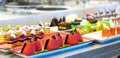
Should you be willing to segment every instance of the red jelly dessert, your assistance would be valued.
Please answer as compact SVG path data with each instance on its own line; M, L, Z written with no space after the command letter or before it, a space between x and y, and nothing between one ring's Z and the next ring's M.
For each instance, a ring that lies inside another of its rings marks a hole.
M25 42L21 51L21 53L26 55L30 55L34 54L35 50L34 44L29 37L28 40Z
M82 41L82 39L83 39L81 34L79 32L75 32L76 38L78 38L78 41Z
M102 37L108 37L109 35L109 30L107 28L103 28L102 31Z
M68 34L66 37L65 43L69 45L73 45L78 44L78 39L74 33L70 33L72 34Z
M120 34L120 26L118 26L117 29L117 34Z
M56 37L57 43L57 44L59 47L63 45L63 39L61 35L60 34L59 32Z
M115 36L116 34L116 28L115 27L111 27L110 30L110 36Z
M43 49L42 48L40 42L37 38L36 36L33 40L34 40L33 43L34 41L35 51L39 51Z
M22 46L17 47L10 49L15 52L20 53L20 52L22 48Z
M56 43L58 42L55 37L56 36L52 36L52 39L50 39L46 40L45 47L44 48L48 50L54 50L59 48L57 44Z

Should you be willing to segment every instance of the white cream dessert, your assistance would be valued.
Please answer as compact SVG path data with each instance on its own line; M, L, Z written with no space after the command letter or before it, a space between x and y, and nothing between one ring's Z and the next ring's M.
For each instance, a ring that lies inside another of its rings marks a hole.
M81 20L81 19L78 15L74 14L70 14L66 16L66 23L70 23L75 21L75 19Z

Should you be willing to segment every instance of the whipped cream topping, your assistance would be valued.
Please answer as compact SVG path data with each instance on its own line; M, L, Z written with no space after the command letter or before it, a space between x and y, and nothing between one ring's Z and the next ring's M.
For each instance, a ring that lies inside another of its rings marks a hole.
M21 28L19 28L18 32L22 32L25 36L27 35L26 31L25 31Z
M30 29L30 27L26 25L21 28L25 31L29 31Z
M33 26L30 26L31 31L32 30L36 30L36 26L35 25L31 25Z
M9 34L14 33L14 34L17 33L13 30L10 30L6 33L11 33Z
M104 24L103 23L103 27L108 29L109 30L110 30L109 26L108 26Z
M19 32L24 31L22 28L19 28L18 32L19 30Z
M40 29L42 28L38 25L36 25L36 29Z
M82 20L81 25L85 25L86 20Z
M111 18L105 17L101 19L103 20L101 21L105 21L110 19Z
M7 31L1 30L0 33L0 35L6 35L7 33Z
M1 35L3 35L1 31L0 34Z
M90 24L89 21L88 21L84 19L84 21L83 19L81 23L80 21L81 25L86 25Z
M78 20L82 20L83 19L79 17L75 18Z
M11 33L11 37L16 38L16 37L14 33Z
M42 28L44 25L45 24L41 21L39 21L38 23Z
M111 27L117 26L116 25L117 23L115 19L117 18L115 17L110 17L110 23Z
M35 36L35 31L33 30L31 30L31 34L34 34Z
M68 20L73 21L77 18L78 18L78 15L74 14L68 14L70 15L66 16L66 21L70 21Z
M27 36L27 33L24 31L21 32L26 36Z

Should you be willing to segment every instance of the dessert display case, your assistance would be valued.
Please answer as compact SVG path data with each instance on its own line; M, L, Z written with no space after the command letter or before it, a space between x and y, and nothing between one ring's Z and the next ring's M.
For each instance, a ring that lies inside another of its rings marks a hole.
M16 18L11 18L4 20L2 20L0 21L2 26L4 26L5 27L0 27L0 51L6 53L12 52L13 53L19 56L27 58L36 58L43 57L41 58L54 57L66 57L70 58L76 56L76 58L78 58L79 53L81 57L86 58L90 56L92 57L91 55L87 55L90 54L95 55L95 52L97 55L97 53L101 55L100 57L104 54L105 58L106 56L105 55L109 54L111 55L115 50L120 51L120 50L118 47L113 47L109 49L105 52L102 51L104 49L108 49L106 48L116 45L114 46L118 46L118 45L120 41L120 19L119 15L116 10L116 6L117 8L118 4L109 4L109 5L97 7L79 8L73 7L62 7L57 7L53 6L53 8L48 6L46 7L42 7L40 6L39 8L31 9L34 13L38 13L39 14L24 15L26 16L20 15L16 15ZM99 58L99 56L93 56L94 57L93 58L97 57ZM113 51L111 52L108 51L111 50ZM43 12L42 14L39 12ZM98 52L99 50L100 52L100 53ZM105 53L108 52L109 52L110 53Z

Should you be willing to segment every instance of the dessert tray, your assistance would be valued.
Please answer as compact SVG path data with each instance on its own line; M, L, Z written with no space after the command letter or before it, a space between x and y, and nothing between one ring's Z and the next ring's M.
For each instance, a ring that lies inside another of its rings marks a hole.
M120 40L120 35L113 36L107 37L102 37L102 31L96 31L98 32L94 32L83 35L83 38L92 39L90 40L95 40L95 42L103 44L113 42L119 40Z
M79 49L86 48L84 47L89 47L93 41L92 40L88 40L86 38L84 42L81 42L78 44L70 46L68 45L64 45L58 49L47 51L49 50L39 51L35 53L37 54L29 55L25 55L20 53L20 51L22 47L17 47L10 50L13 51L13 53L19 56L27 58L35 58L42 57L40 58L47 57L58 55L64 53L65 53Z

